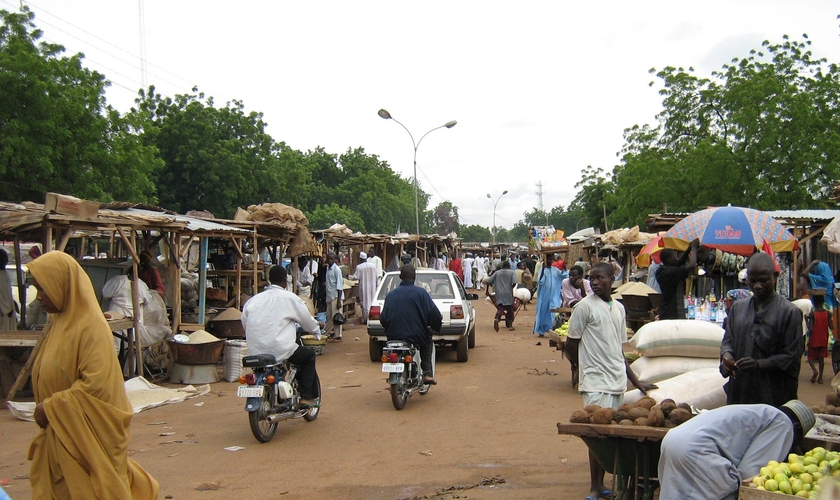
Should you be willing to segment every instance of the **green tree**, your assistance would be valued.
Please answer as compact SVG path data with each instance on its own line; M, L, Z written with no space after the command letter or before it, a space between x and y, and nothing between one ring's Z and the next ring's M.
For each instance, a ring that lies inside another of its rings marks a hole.
M458 231L460 225L459 222L458 207L453 205L450 201L447 200L442 202L432 211L433 217L433 230L435 233L443 235Z
M41 41L42 33L34 24L34 14L26 6L16 13L0 10L0 145L0 174L4 181L0 186L0 198L14 201L43 199L45 191L54 191L102 201L110 201L115 198L130 201L155 201L155 185L149 178L161 164L155 157L155 149L142 144L137 136L136 123L105 105L104 90L109 83L103 75L82 67L83 54L64 56L64 46Z
M137 108L132 110L144 124L144 139L159 150L165 166L156 176L161 206L180 212L196 209L209 210L219 217L232 217L237 206L284 200L292 196L294 189L282 168L283 164L277 157L278 149L272 138L266 133L261 113L254 112L246 113L242 102L235 100L218 109L211 98L206 99L195 87L192 94L176 95L174 99L162 96L152 86L136 100Z
M605 230L613 229L617 226L614 221L610 221L610 228L606 227L604 221L606 215L614 211L615 185L604 173L603 168L595 168L590 165L583 170L581 180L574 185L579 191L570 206L570 210L581 215L587 225Z
M472 225L461 226L458 232L459 237L466 242L490 242L492 234L489 228L474 224Z
M351 230L355 232L365 232L364 222L356 212L345 207L332 203L325 206L318 206L308 215L309 223L309 227L314 230L326 229L336 223L345 225Z
M657 115L658 127L635 126L626 130L620 163L612 173L612 192L606 191L603 199L612 225L629 225L642 223L647 214L662 211L667 204L668 211L694 211L710 205L731 204L763 209L823 208L833 204L830 200L833 185L840 174L840 123L836 110L840 101L840 66L823 58L814 58L810 50L811 43L804 34L801 42L784 37L781 43L763 42L761 50L752 50L746 58L736 58L708 77L698 77L692 69L667 67L659 71L651 70L662 83L663 110ZM583 197L598 199L604 185L585 178L582 185L590 190ZM595 209L581 198L581 206L592 221Z

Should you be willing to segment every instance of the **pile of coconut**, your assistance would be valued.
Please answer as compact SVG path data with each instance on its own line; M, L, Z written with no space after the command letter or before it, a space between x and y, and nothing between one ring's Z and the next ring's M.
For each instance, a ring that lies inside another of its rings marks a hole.
M612 425L625 425L661 427L672 428L680 425L694 416L689 405L685 403L677 404L673 399L665 399L658 405L653 398L645 396L632 405L628 404L621 405L618 410L611 408L603 408L598 405L588 405L584 409L573 412L570 418L570 423L586 423Z

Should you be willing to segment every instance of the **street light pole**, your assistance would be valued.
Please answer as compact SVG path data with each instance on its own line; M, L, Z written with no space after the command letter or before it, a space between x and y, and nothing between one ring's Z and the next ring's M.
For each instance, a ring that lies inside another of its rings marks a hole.
M457 124L457 120L452 120L440 126L434 128L425 133L420 139L421 140L415 142L413 136L406 126L391 116L389 112L384 109L379 109L378 114L381 118L393 120L406 130L410 137L414 148L414 157L413 161L414 173L414 187L415 209L416 235L420 235L419 226L419 210L418 191L417 168L417 150L424 137L435 130L443 128L452 128Z
M492 239L492 244L495 244L496 230L495 222L496 208L497 204L501 197L509 192L505 189L500 196L494 201L489 193L485 196L493 201L494 206L493 213L493 218Z

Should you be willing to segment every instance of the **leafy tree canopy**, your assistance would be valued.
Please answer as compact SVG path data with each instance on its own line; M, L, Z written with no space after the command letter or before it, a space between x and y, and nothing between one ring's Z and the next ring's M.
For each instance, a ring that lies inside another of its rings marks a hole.
M440 203L433 211L433 231L438 234L444 235L453 232L457 233L460 225L459 224L458 207L453 205L449 200Z
M155 188L149 177L163 164L155 156L155 149L142 145L137 134L136 123L105 105L104 90L109 83L103 75L82 67L83 54L64 56L64 46L41 41L42 33L34 24L35 15L25 6L16 14L0 9L0 148L0 175L5 180L0 186L0 198L11 201L40 200L46 191L54 191L102 201L109 201L116 198L128 201L155 201Z

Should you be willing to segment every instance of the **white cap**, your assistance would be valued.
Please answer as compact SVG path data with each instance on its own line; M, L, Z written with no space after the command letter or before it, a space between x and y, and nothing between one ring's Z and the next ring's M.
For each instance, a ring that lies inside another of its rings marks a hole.
M367 259L367 254L364 252L360 252L359 257L361 259Z

